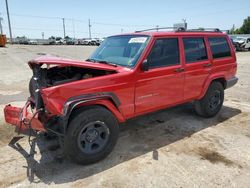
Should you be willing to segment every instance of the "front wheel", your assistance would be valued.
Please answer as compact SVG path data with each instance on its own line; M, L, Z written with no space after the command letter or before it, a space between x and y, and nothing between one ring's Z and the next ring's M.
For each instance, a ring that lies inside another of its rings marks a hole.
M195 102L195 110L198 115L209 118L215 116L220 110L223 104L224 98L224 89L221 83L219 82L212 82L207 91L204 97L200 100Z
M112 113L106 109L102 107L96 106L78 113L73 117L69 124L65 139L64 151L67 157L73 161L80 164L90 164L98 161L104 158L111 152L117 141L119 132L119 127L118 123L116 119Z

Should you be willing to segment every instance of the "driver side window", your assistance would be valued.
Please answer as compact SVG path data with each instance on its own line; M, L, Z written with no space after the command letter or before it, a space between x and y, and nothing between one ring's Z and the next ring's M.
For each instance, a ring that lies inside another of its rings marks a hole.
M179 51L178 38L167 38L163 39L157 39L154 44L148 57L147 60L149 63L149 69L161 67L171 66L172 65L176 65L180 64Z

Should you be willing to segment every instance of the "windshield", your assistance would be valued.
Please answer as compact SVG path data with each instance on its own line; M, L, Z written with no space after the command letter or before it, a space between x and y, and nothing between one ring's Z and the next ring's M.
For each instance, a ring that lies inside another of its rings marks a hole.
M105 39L102 43L90 57L88 60L93 62L97 62L111 64L120 66L133 67L136 63L145 47L148 41L149 37L150 36L142 35L121 35L119 36L112 36Z

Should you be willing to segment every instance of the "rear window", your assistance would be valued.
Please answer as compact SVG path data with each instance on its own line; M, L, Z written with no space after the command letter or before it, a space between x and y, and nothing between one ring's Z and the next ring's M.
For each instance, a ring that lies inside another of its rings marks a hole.
M204 39L202 38L185 38L183 39L185 52L186 63L198 62L204 60L208 59L204 42Z
M212 53L213 57L213 58L217 59L215 58L220 58L227 57L231 56L230 48L228 44L227 39L224 37L210 37L208 38Z

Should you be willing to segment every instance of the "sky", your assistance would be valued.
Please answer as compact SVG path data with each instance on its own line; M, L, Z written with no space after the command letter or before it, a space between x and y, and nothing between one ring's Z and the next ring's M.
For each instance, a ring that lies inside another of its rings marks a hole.
M11 24L13 37L22 36L24 35L30 38L42 38L42 33L44 33L44 37L56 36L63 37L63 23L62 18L65 18L66 35L78 38L86 38L89 36L88 23L88 19L90 19L92 37L103 37L116 34L131 32L144 29L152 28L156 26L162 27L173 26L174 23L182 23L184 18L188 24L188 28L200 28L198 27L210 28L231 29L234 24L236 28L241 26L245 18L250 15L250 0L229 0L225 1L213 0L208 1L200 0L187 1L183 0L129 0L74 0L70 1L62 0L8 0ZM3 19L2 23L4 33L9 37L5 0L0 0L0 15Z

